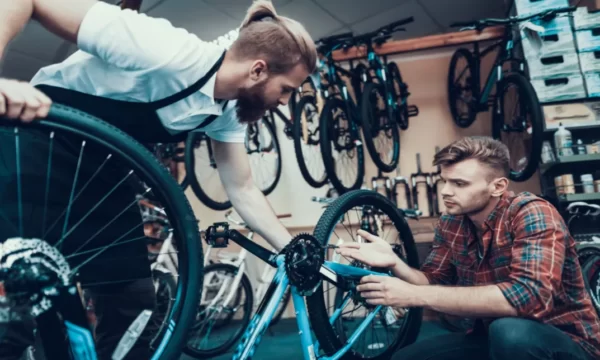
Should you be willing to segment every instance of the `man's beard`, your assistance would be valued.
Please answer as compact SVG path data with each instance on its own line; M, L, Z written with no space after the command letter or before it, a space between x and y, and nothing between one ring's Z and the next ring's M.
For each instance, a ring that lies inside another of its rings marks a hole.
M264 98L264 94L265 84L261 84L249 89L240 89L240 91L237 99L236 110L240 123L250 123L258 121L265 115L266 111L273 107L267 104Z

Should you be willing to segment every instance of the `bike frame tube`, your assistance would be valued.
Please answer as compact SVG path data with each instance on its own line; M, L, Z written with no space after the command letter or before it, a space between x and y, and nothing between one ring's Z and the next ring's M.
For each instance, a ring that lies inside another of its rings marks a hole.
M251 358L260 342L262 334L266 331L281 300L289 283L289 281L285 273L285 266L283 256L278 256L277 261L278 269L271 284L275 288L274 292L270 298L264 297L269 300L264 309L262 303L242 338L247 340L240 342L232 360L243 360Z
M485 49L483 52L479 53L477 43L476 46L476 62L477 66L476 73L478 77L476 84L479 84L480 78L479 79L480 69L480 59L495 48L499 48L494 64L487 77L485 85L478 96L479 100L479 107L488 109L488 100L494 85L502 79L502 67L505 62L513 59L512 51L514 45L512 31L512 27L506 27L502 41L491 46Z

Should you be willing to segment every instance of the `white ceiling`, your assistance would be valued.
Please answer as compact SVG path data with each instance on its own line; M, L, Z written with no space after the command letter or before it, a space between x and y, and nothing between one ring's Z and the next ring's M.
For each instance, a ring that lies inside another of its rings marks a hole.
M397 39L411 38L452 31L447 27L451 22L493 17L503 17L505 10L505 0L272 0L280 15L288 16L302 22L315 39L337 33L352 31L357 34L375 29L390 22L410 16L414 17L415 21L406 26L407 31L396 35ZM212 40L238 26L241 22L252 0L143 0L141 11L153 16L166 18L176 26L183 27L196 34L203 39ZM17 38L13 41L0 65L0 76L29 80L39 68L62 60L76 50L75 46L65 42L47 31L37 23L31 22ZM103 0L114 3L119 0Z

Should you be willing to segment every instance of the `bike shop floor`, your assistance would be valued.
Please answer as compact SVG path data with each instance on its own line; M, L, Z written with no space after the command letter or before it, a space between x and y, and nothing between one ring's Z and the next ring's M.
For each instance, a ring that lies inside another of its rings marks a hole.
M265 334L253 358L264 360L279 360L283 359L290 360L303 360L302 351L298 335L298 329L295 319L283 319ZM435 321L423 321L418 340L447 333L449 332ZM235 349L218 357L213 358L213 360L230 360ZM179 360L193 360L193 358L184 354Z

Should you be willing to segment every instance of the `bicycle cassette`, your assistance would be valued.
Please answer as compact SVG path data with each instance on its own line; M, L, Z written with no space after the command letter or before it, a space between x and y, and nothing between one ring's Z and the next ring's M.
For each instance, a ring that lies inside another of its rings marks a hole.
M290 285L296 287L297 291L303 296L308 296L312 294L320 284L321 280L320 269L324 262L324 254L323 247L317 239L308 234L299 234L284 248L285 258L286 273L289 279Z

